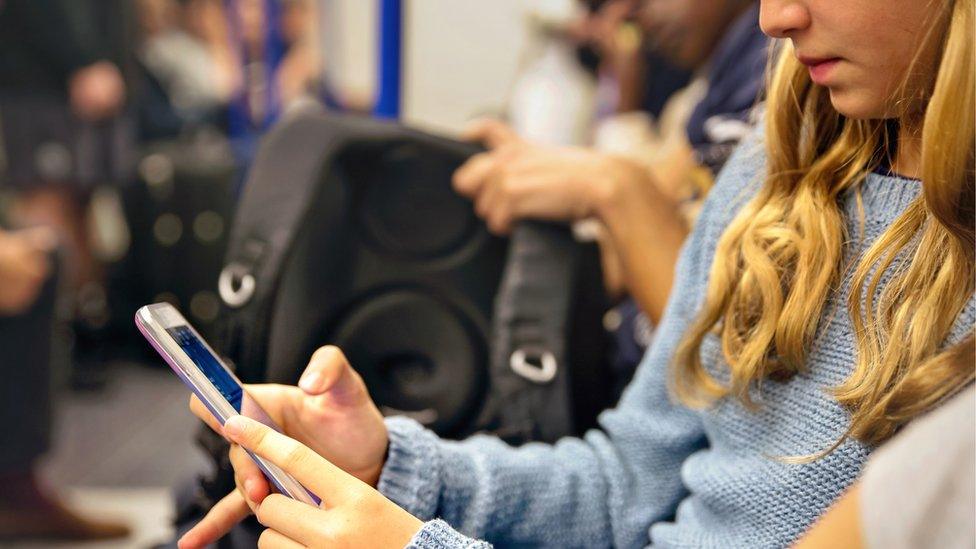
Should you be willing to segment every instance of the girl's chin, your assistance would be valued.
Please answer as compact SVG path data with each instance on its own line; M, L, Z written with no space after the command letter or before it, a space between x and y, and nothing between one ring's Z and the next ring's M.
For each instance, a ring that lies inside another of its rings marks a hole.
M887 118L884 106L878 103L875 95L866 90L849 89L842 86L833 86L828 88L832 105L841 114L850 119L876 119Z

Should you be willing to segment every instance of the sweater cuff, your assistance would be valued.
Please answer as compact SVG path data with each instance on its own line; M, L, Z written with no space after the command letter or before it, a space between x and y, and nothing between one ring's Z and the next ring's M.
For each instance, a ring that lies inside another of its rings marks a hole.
M412 419L401 417L392 417L385 420L389 438L388 456L379 480L378 489L382 494L421 520L430 520L436 515L440 491L440 457L437 436Z
M492 547L489 543L466 537L455 530L441 519L426 522L422 528L411 540L406 549L488 549Z

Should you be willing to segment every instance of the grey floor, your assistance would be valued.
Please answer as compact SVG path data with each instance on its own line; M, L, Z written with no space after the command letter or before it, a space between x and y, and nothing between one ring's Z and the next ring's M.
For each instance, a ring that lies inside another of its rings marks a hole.
M88 544L56 544L43 542L10 546L19 549L56 548L113 549L150 547L171 537L172 487L206 468L206 462L191 440L199 423L187 410L188 390L168 369L116 363L111 370L111 380L105 392L90 394L65 393L59 401L58 418L53 450L42 465L42 474L47 484L58 489L79 512L92 516L117 518L128 521L135 531L132 538L116 543Z

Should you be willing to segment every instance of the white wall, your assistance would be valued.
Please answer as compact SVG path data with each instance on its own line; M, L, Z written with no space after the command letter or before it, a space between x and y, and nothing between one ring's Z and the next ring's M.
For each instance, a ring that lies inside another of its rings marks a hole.
M324 50L324 60L329 79L344 95L366 100L372 97L375 81L375 63L377 44L375 28L377 24L377 0L319 0L322 35L320 41Z
M519 0L407 0L404 72L404 120L414 124L446 129L457 129L475 115L502 111L517 70L521 52L526 40L523 22L523 2Z
M526 41L523 20L524 0L404 0L404 60L403 119L408 123L444 132L457 131L471 116L500 111L504 106L519 64L520 53ZM344 91L365 98L372 97L375 83L377 0L322 0L324 6L326 63L331 76Z

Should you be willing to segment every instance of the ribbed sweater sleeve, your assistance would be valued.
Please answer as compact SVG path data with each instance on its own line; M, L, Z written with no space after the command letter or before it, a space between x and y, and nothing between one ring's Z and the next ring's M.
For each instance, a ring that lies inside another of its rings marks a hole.
M686 490L679 477L683 461L706 443L700 416L672 402L666 385L673 352L700 305L715 243L742 190L741 180L734 188L712 191L697 225L684 248L676 270L675 287L652 346L617 407L600 415L600 429L588 432L583 438L566 438L553 445L533 443L514 449L494 437L476 436L461 442L441 440L412 420L397 417L386 420L390 436L389 456L378 487L386 496L423 520L441 518L464 534L504 545L538 545L572 547L633 547L646 545L651 524L672 517ZM429 522L420 533L430 540L446 539L441 522ZM459 547L446 541L444 545L426 543L418 547Z
M441 519L428 521L422 528L411 540L405 549L488 549L492 547L489 543L464 536L454 529Z

